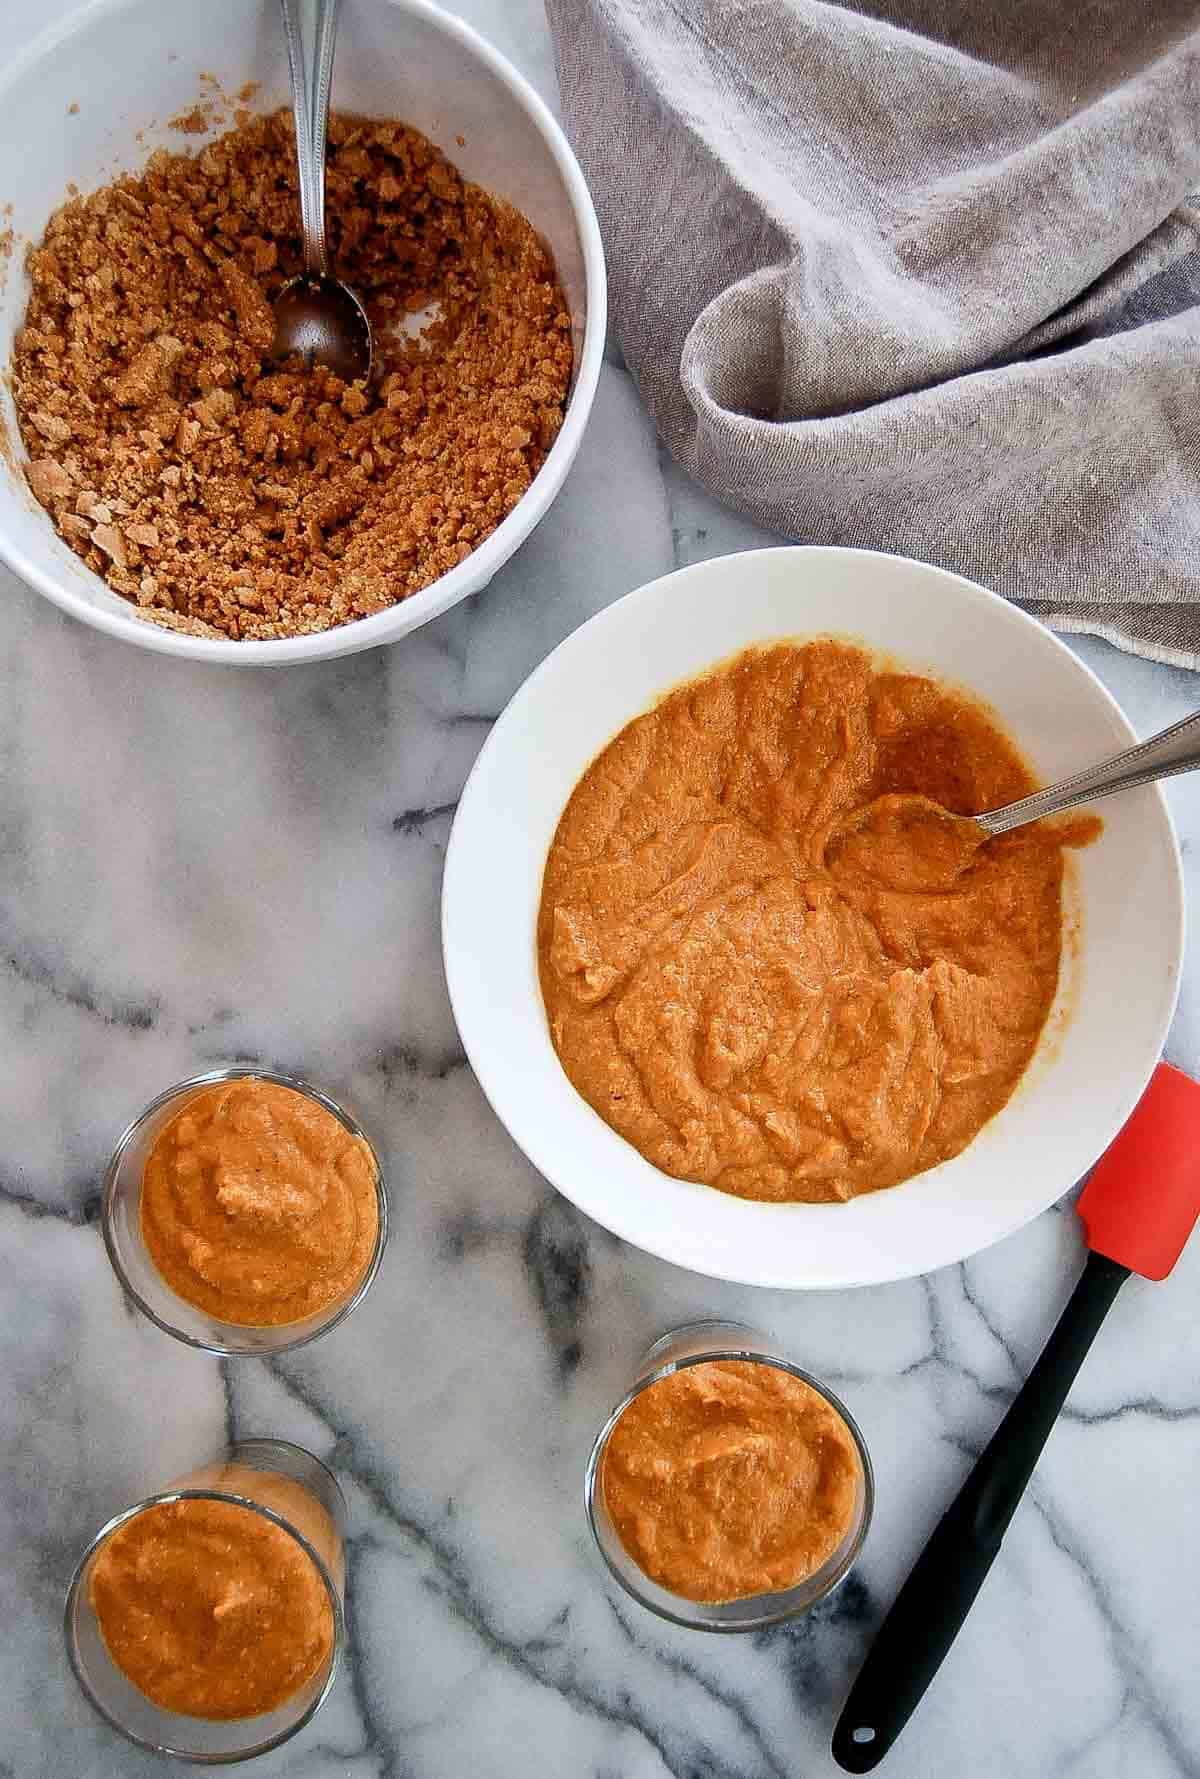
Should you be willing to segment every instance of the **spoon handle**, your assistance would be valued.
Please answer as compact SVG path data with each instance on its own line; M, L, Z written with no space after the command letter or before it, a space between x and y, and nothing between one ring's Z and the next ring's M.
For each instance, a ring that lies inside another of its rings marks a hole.
M309 0L305 8L299 0L280 0L287 47L293 102L305 270L311 277L325 277L329 271L325 232L325 166L329 104L339 0ZM313 30L306 36L301 25L302 10L309 14Z
M1055 814L1122 789L1130 788L1200 767L1200 712L1193 713L1147 740L1128 749L1104 763L1081 771L1066 779L997 810L978 814L974 818L990 835L998 835L1043 816Z

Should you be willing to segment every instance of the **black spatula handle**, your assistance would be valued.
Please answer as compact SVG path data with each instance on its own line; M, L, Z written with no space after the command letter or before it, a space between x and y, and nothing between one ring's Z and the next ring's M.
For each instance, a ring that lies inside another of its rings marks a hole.
M868 1773L884 1757L906 1724L947 1654L1000 1548L1001 1541L1084 1357L1128 1270L1107 1257L1092 1253L1061 1317L1025 1383L956 1498L939 1523L882 1624L835 1729L831 1750L839 1764L850 1773Z

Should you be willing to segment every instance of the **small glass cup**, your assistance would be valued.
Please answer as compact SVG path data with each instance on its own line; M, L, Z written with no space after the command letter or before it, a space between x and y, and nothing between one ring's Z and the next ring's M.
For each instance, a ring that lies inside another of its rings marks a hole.
M773 1352L769 1340L743 1324L721 1320L690 1322L664 1334L651 1345L640 1363L632 1385L613 1410L597 1436L588 1461L584 1485L585 1509L597 1547L612 1576L637 1602L664 1619L687 1628L722 1633L761 1630L800 1615L829 1595L848 1574L865 1540L873 1510L874 1482L869 1455L860 1431L844 1404L820 1380ZM676 1371L704 1362L743 1360L774 1366L801 1380L828 1402L845 1424L857 1449L860 1465L853 1515L841 1542L822 1567L792 1588L714 1604L689 1600L666 1589L647 1576L623 1544L608 1513L602 1486L602 1465L608 1439L628 1406L644 1391Z
M93 1707L114 1728L140 1747L186 1761L227 1764L255 1757L289 1739L315 1715L332 1687L345 1640L343 1603L346 1508L340 1487L328 1469L308 1452L288 1441L254 1438L234 1443L219 1459L113 1517L97 1533L81 1559L68 1590L64 1619L68 1656L79 1685ZM312 1561L326 1590L333 1617L333 1640L328 1662L297 1693L270 1712L248 1718L217 1720L176 1713L154 1703L128 1679L107 1651L90 1595L93 1565L110 1536L147 1508L190 1499L227 1502L254 1512L289 1534Z
M109 1164L103 1190L101 1224L108 1257L122 1287L139 1309L162 1330L188 1344L221 1356L277 1354L307 1344L343 1321L364 1297L378 1271L387 1238L388 1212L385 1179L377 1152L353 1117L329 1097L298 1078L261 1068L235 1067L194 1076L161 1093L122 1134ZM289 1088L321 1106L367 1147L373 1163L377 1197L378 1221L374 1250L363 1275L349 1291L312 1315L294 1322L258 1327L224 1321L178 1295L163 1279L145 1245L141 1220L142 1173L151 1148L165 1125L202 1091L215 1085L241 1079L254 1079Z

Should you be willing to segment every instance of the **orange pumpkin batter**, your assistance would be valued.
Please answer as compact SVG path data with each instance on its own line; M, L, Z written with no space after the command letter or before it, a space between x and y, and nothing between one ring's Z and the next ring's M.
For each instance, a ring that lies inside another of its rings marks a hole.
M144 1166L141 1200L142 1231L149 1254L168 1285L181 1297L227 1322L250 1326L283 1325L310 1316L354 1291L371 1261L379 1229L375 1163L368 1148L323 1107L291 1088L250 1076L202 1089L158 1134Z
M779 1591L797 1585L828 1563L851 1529L863 1475L859 1453L845 1421L817 1391L781 1368L754 1360L708 1361L673 1372L638 1395L620 1417L605 1446L601 1481L605 1505L622 1544L644 1573L671 1592L691 1600L714 1603Z
M622 731L585 773L569 801L548 854L538 925L539 972L554 1046L572 1083L603 1118L664 1172L752 1199L834 1201L895 1184L959 1152L1008 1100L1033 1053L1057 989L1062 933L1062 847L1092 838L1098 823L1029 828L984 845L951 824L914 819L910 796L876 807L861 827L857 816L877 799L915 792L959 814L1000 806L1037 788L1018 751L979 704L926 678L879 669L863 650L835 640L752 651L674 693Z
M325 1669L333 1647L333 1612L324 1582L310 1557L289 1533L246 1507L231 1502L187 1499L145 1508L110 1536L95 1559L89 1582L90 1596L108 1652L131 1682L163 1709L211 1719L238 1719L274 1710ZM309 1530L314 1520L328 1521L323 1509L298 1485L275 1477L270 1505ZM301 1513L292 1514L289 1493L303 1499ZM254 1479L242 1492L258 1494ZM237 1487L237 1477L226 1475L227 1485Z

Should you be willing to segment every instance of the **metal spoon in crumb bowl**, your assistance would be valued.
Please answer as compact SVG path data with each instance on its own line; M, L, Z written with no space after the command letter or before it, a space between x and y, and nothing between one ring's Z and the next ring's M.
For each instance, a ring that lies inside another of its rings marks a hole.
M278 361L299 353L309 365L324 364L348 383L369 378L373 356L370 323L358 295L331 275L325 233L325 166L331 81L340 0L280 0L286 38L292 90L305 271L285 284L275 303L276 332L270 355ZM303 31L301 13L308 10L311 31Z

